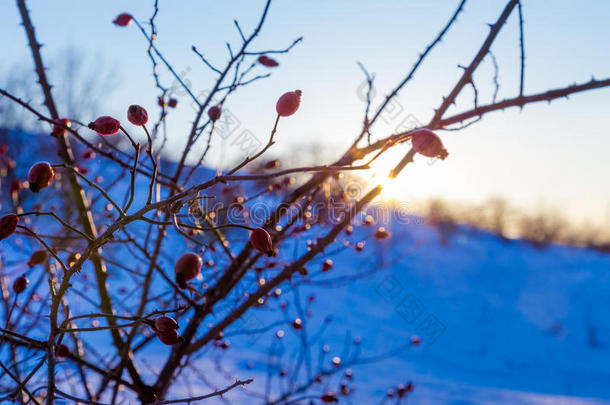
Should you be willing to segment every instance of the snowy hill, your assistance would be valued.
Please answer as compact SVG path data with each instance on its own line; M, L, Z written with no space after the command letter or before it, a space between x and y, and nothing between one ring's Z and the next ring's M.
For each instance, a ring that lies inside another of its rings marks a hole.
M411 217L408 223L382 223L393 235L380 243L371 236L378 227L357 226L351 236L343 234L328 252L308 266L309 280L295 275L293 288L282 286L285 294L252 311L225 332L232 345L227 351L213 347L192 359L210 370L211 383L221 388L233 382L233 378L256 378L246 390L264 394L270 348L279 362L270 369L274 378L269 391L274 398L286 385L278 375L282 368L294 369L298 362L298 347L304 335L312 347L307 367L303 367L301 378L332 368L331 359L338 355L344 364L357 357L361 362L405 345L409 348L381 361L352 365L354 393L339 403L374 404L382 402L386 389L411 380L416 386L409 403L424 404L610 404L610 256L583 249L559 246L537 249L519 241L506 242L479 230L463 227L443 246L436 230ZM176 232L169 235L160 264L170 272L177 253L193 248ZM170 349L155 341L143 350L151 375L165 361ZM316 234L305 234L280 245L280 259L289 260L307 249L307 240ZM103 186L110 184L118 174L117 170L95 160L85 163L91 176L104 175ZM133 290L133 279L120 269L108 268L113 287ZM317 396L329 389L336 391L342 379L336 375L312 386ZM31 251L9 251L9 244L2 247L15 263L25 260ZM112 252L114 259L131 263L133 254L116 247ZM101 353L108 342L107 333L97 333L94 338ZM29 162L34 153L24 148L14 158L19 162ZM73 311L90 312L90 304L77 298ZM297 317L303 318L305 330L295 331L288 324ZM280 328L290 337L280 348L274 333ZM325 274L319 270L326 257L334 260L334 268ZM191 387L181 382L170 395L188 394ZM253 399L241 400L242 392L233 390L226 398L249 404ZM201 169L194 178L201 182L214 175L211 170ZM121 197L129 184L120 184L110 194ZM239 289L246 292L257 279L252 275ZM424 343L411 348L409 344L412 335L418 335ZM234 247L246 241L247 233L239 231L240 240L232 239ZM136 189L147 190L147 181L140 175ZM357 252L352 245L366 239L364 252ZM145 193L137 193L134 208L144 202ZM203 259L220 261L216 254L207 251ZM194 386L193 393L209 392L208 386ZM24 176L30 164L19 164L19 176ZM166 287L161 281L152 288L160 294ZM306 302L309 295L316 296L301 309L294 302ZM251 184L244 194L253 195L259 190ZM25 206L30 207L39 200L31 195ZM282 318L287 324L265 328ZM99 226L110 220L102 216L96 218ZM147 225L133 225L136 235ZM208 191L212 195L221 195L219 188ZM362 339L358 346L352 343L356 335ZM286 310L280 309L283 299L289 304ZM321 354L324 346L329 345L329 353ZM107 203L99 198L97 208ZM222 268L203 270L209 274ZM224 310L218 309L215 316L220 317ZM247 332L263 328L263 333ZM50 154L46 160L57 160Z

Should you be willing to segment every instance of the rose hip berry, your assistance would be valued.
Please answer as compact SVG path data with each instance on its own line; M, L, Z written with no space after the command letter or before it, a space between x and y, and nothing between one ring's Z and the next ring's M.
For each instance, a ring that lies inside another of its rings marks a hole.
M384 240L390 237L391 235L384 227L380 227L376 232L375 235L374 235L377 240Z
M148 118L147 111L142 107L138 105L131 105L128 109L127 115L128 119L133 125L140 126L147 124Z
M15 232L17 225L19 221L19 217L14 214L9 214L0 218L0 240L4 239L10 236Z
M338 399L337 395L331 392L327 392L327 393L322 395L320 398L320 400L324 403L338 403Z
M30 191L37 192L49 186L52 182L55 174L53 169L49 163L45 162L38 162L32 166L28 174L28 179Z
M34 252L31 256L27 263L29 267L33 267L37 265L42 264L47 258L47 251L43 249L44 250L39 250Z
M61 358L66 358L70 356L71 355L71 351L68 346L67 346L64 344L59 344L56 348L56 355Z
M448 156L448 152L444 147L440 138L432 131L426 128L423 128L413 131L411 135L412 144L415 151L425 156L433 158L437 157L443 160Z
M322 265L322 272L327 272L331 270L333 266L333 262L331 259L327 259Z
M260 227L253 230L250 236L250 240L253 247L258 250L264 253L270 257L274 254L271 237L267 231Z
M70 128L71 126L71 121L67 119L57 119L59 120L55 120L56 124L54 124L53 129L51 133L51 135L57 137L62 136L66 134L66 128L64 128L64 126Z
M208 115L210 120L214 122L218 120L221 116L221 110L219 106L212 106L208 111Z
M127 26L132 22L133 18L130 14L126 13L122 13L117 16L113 22L115 25L120 26L122 27Z
M93 130L95 130L99 134L103 136L111 135L115 134L119 131L120 127L120 122L117 120L109 116L102 116L98 118L93 122L89 123L88 127Z
M276 67L280 64L278 62L273 59L268 57L264 55L260 55L258 59L258 62L264 66L269 67Z
M27 280L25 273L23 275L17 278L14 282L12 288L14 292L14 293L19 294L23 292L26 288L29 282L28 278Z
M156 329L161 332L165 332L173 330L180 328L179 327L177 323L173 318L166 316L161 316L159 317L158 317L154 320L154 324Z
M276 110L279 115L284 117L289 116L293 114L299 109L302 92L299 90L294 91L285 93L278 100L276 106Z
M160 341L166 345L172 346L180 342L180 337L176 331L172 329L173 330L165 331L158 331L156 334Z
M186 283L196 277L200 273L203 262L201 257L194 253L184 253L178 260L175 264L175 275L177 284L182 288L186 288Z

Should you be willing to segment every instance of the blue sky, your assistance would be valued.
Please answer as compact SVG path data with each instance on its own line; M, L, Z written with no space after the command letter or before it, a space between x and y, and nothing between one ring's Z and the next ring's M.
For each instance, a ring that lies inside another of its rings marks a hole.
M288 90L303 90L302 108L292 117L281 122L275 153L296 153L311 141L321 144L320 154L329 163L352 141L361 124L363 104L356 92L364 77L355 62L360 60L376 77L377 100L392 89L453 12L458 1L297 1L277 0L272 4L267 23L252 49L261 50L284 47L301 35L305 40L288 55L277 57L281 65L270 78L244 89L227 106L254 135L265 140L273 120L276 97ZM492 195L501 195L530 210L552 205L576 220L610 223L610 161L607 157L610 131L606 125L610 89L602 89L555 101L488 115L483 121L459 133L441 134L451 157L430 167L422 157L388 188L388 194L413 202L437 194L450 200L478 202ZM32 0L28 2L53 79L53 64L69 47L83 51L88 59L114 66L121 85L104 104L104 113L122 117L128 104L140 103L156 116L155 94L145 42L134 25L121 30L110 23L119 12L130 12L141 21L150 18L153 1L52 1ZM525 1L526 78L525 94L598 78L610 77L610 25L610 1L577 2L561 0L552 2ZM231 20L237 18L245 31L253 29L264 1L247 0L228 2L196 1L160 1L158 46L177 71L185 73L196 94L208 88L215 78L189 49L194 44L218 67L227 60L226 40L237 46L240 40ZM411 83L399 95L400 114L375 128L373 136L387 136L408 114L425 123L461 74L457 65L469 63L488 31L486 23L495 21L504 5L503 1L471 0L441 45L437 47ZM31 60L14 1L0 3L0 33L2 48L0 87L7 85L5 72L16 67L31 68ZM518 90L519 58L516 12L492 47L499 63L500 98L515 96ZM175 156L183 144L193 113L185 95L168 123L170 153ZM486 59L475 77L482 102L489 101L493 90L491 61ZM227 143L214 145L209 164L215 166L237 157ZM400 150L377 164L375 171L383 174L405 150ZM454 111L471 106L472 92L466 89ZM161 68L165 83L171 86L172 78Z

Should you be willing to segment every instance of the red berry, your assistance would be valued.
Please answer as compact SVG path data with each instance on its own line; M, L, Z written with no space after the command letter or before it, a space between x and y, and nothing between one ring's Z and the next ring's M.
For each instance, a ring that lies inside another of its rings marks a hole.
M53 169L48 162L38 162L32 166L28 174L28 179L30 191L37 192L49 186L52 182L55 174Z
M182 288L186 288L186 283L196 277L200 273L203 262L201 257L193 253L184 253L178 260L175 264L175 275L177 284Z
M174 98L170 98L169 103L168 101L168 106L172 108L176 108L178 103L178 100Z
M277 113L281 116L289 116L293 114L298 110L300 103L301 95L302 93L299 89L294 91L285 93L277 100L276 109Z
M133 18L130 14L126 13L122 13L117 16L113 22L115 25L123 27L128 25L132 22Z
M15 232L17 225L19 221L19 217L14 214L9 214L0 218L0 240L4 239L10 236Z
M22 187L22 185L20 181L15 179L12 179L10 184L9 187L9 194L12 194L18 192Z
M300 318L296 318L295 321L292 322L292 325L293 329L297 330L301 330L303 327L302 322Z
M158 99L158 105L161 107L166 107L167 105L167 104L165 100L164 96L160 96Z
M70 356L71 355L71 351L68 346L67 346L64 344L59 344L56 348L56 355L61 358L66 358Z
M378 240L383 240L388 238L392 235L383 227L380 227L375 234L375 238Z
M67 130L63 127L71 127L71 123L70 120L66 119L59 119L55 120L56 124L53 127L53 131L52 129L51 135L57 137L65 135L66 131Z
M33 267L37 265L42 264L47 258L47 251L43 249L44 250L39 250L34 252L31 256L27 263L29 267Z
M333 266L333 262L331 259L327 259L322 265L322 272L327 272L331 270Z
M87 160L89 160L95 157L95 153L93 150L87 149L82 155L82 159Z
M219 106L212 106L208 111L208 115L210 120L214 122L220 118L221 116L221 110Z
M14 293L19 294L23 292L26 288L29 282L28 278L27 280L25 273L23 275L17 278L14 282L12 288L14 292Z
M278 62L273 59L268 57L264 55L261 55L260 57L259 55L258 62L261 64L267 67L276 67L280 64Z
M102 116L98 118L93 122L89 123L88 127L93 130L95 130L99 134L103 136L116 134L120 128L120 122L117 120L109 116Z
M365 244L365 242L363 241L356 243L355 249L358 253L359 252L363 251Z
M158 331L156 334L160 341L166 345L172 346L180 342L180 337L176 331L177 330L171 329L173 330L163 331Z
M425 156L433 158L437 157L443 160L448 156L448 152L444 147L440 138L432 131L426 128L423 128L413 131L411 135L412 144L415 151Z
M158 317L154 320L154 324L156 329L161 332L165 332L173 330L180 328L179 327L177 323L173 318L166 316L161 316L159 317Z
M148 119L147 111L142 107L138 105L131 105L128 109L127 117L130 122L134 125L139 126L145 125L147 123Z
M270 169L278 167L280 163L279 160L275 159L276 160L271 160L266 162L264 166L265 169Z
M1 144L0 147L0 154L5 154L8 150L8 145L4 144Z
M327 403L338 403L338 400L337 395L331 392L327 392L327 393L321 396L320 399L322 402Z
M250 240L253 247L258 250L264 253L270 257L274 254L271 237L267 231L260 227L253 230L250 236Z
M421 339L417 336L415 335L411 337L411 344L413 345L417 345L421 344Z

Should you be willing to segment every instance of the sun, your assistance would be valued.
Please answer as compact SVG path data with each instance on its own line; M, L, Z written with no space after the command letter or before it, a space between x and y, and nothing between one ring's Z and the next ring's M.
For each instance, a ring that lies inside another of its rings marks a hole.
M393 167L392 162L386 164L382 161L376 162L372 165L372 168L366 172L365 177L371 186L382 185L382 191L379 198L384 201L389 202L393 202L402 200L406 198L406 189L400 184L400 180L390 177L389 174Z

